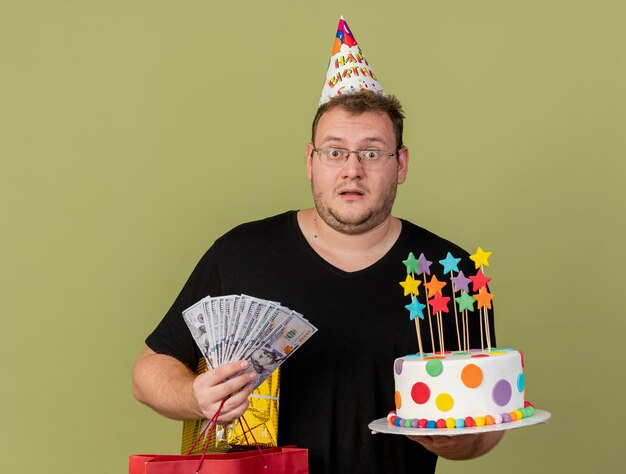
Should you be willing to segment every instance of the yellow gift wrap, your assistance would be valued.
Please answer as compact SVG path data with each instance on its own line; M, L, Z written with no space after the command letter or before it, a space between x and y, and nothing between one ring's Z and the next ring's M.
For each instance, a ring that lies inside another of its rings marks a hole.
M279 385L280 377L278 368L249 396L250 404L243 417L259 445L264 448L277 446L278 423ZM246 436L250 445L254 445L254 440L248 431L245 423L241 419L228 426L218 425L210 440L206 438L198 442L191 454L201 454L208 441L207 452L222 452L239 447L247 447ZM183 426L181 453L186 455L199 436L207 420L185 420ZM200 374L207 370L206 362L202 358L195 373Z

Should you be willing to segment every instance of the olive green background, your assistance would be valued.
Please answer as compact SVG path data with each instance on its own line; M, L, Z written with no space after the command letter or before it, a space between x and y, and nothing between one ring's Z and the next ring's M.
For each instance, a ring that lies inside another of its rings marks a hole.
M149 452L176 453L179 447L180 422L166 420L132 399L129 372L145 338L171 304L198 259L214 239L238 223L310 205L310 193L304 170L304 148L318 100L339 15L343 13L384 88L402 99L407 113L405 140L411 151L411 174L399 193L395 212L473 250L479 245L493 252L489 272L495 297L499 343L526 352L527 398L554 415L548 424L509 432L495 452L470 462L440 461L439 473L620 472L624 416L623 271L626 129L626 7L622 1L448 0L332 2L88 1L0 1L0 240L1 368L0 471L30 473L125 473L128 454Z

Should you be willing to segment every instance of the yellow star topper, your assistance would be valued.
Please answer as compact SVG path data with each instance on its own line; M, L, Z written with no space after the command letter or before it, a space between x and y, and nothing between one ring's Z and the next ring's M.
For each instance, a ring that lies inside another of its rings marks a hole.
M419 286L421 282L419 280L415 280L411 275L407 275L405 281L399 283L404 289L404 296L411 294L415 295L415 296L419 295L418 285Z
M482 265L489 266L488 258L492 255L492 252L486 252L479 246L476 253L472 255L470 255L470 259L475 262L475 268L478 269Z

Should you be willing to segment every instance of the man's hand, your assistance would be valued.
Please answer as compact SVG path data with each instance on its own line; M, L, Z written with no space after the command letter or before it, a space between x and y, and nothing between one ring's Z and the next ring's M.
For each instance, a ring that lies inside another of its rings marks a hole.
M248 406L247 398L253 390L254 381L259 377L253 370L243 373L239 373L249 368L249 363L242 360L228 364L198 376L181 362L170 356L156 353L147 347L139 356L133 369L133 394L139 401L151 407L159 413L172 419L185 420L212 418L222 401L226 400L217 422L225 423L241 416Z
M444 458L452 460L463 460L475 458L489 452L500 440L504 435L504 431L496 431L479 434L469 434L453 436L440 435L432 436L407 436L412 440L421 444L430 451Z
M239 373L249 368L249 362L241 360L218 367L200 375L193 381L193 395L200 410L205 418L209 419L213 418L223 399L225 401L217 421L222 424L229 422L242 416L248 407L248 396L252 393L255 381L259 375L253 371Z

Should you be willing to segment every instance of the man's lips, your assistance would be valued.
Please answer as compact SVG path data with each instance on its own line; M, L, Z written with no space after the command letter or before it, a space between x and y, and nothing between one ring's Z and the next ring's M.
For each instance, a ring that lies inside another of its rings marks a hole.
M344 191L339 193L339 195L342 199L350 201L359 200L363 198L363 193L359 191Z
M356 189L344 189L338 192L338 197L342 202L347 203L354 203L364 201L366 193L362 190Z
M338 191L338 194L342 196L351 197L357 197L362 196L366 193L362 190L357 188L345 188Z

